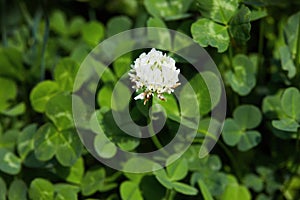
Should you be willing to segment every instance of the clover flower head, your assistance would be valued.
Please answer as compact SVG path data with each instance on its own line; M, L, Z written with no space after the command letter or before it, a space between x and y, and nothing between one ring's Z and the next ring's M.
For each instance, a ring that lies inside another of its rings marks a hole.
M131 69L129 73L130 80L134 83L133 88L137 91L144 91L138 95L133 99L137 100L140 99L144 100L144 105L152 96L157 95L158 99L165 100L164 93L172 93L176 87L180 85L178 77L180 70L176 68L174 59L153 48L148 54L143 53L135 60L133 65L131 65Z

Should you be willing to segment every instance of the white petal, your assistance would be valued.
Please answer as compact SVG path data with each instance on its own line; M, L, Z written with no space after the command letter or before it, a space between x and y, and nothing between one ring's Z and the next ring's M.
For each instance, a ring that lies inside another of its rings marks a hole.
M139 99L143 100L145 98L145 94L143 93L141 93L135 97L134 96L134 100L138 100Z

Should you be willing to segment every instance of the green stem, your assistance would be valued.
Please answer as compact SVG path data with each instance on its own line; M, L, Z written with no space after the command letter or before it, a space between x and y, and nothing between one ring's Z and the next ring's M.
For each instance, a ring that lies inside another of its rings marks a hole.
M32 23L32 18L29 13L25 3L22 1L18 1L19 5L18 3L21 12L26 22L29 26L31 26L33 22Z
M151 137L152 142L153 142L157 149L160 149L163 154L167 156L169 155L167 151L165 150L164 150L163 146L160 142L153 128L153 125L151 116L149 116L149 121L150 121L148 126L149 126L148 130ZM153 103L152 99L151 97L147 103L148 103L148 112L149 112Z
M165 200L172 200L174 197L176 193L173 189L167 189L165 197Z
M169 200L171 191L171 189L167 189L166 191L165 200Z
M157 149L161 150L162 153L166 156L170 155L169 154L163 147L163 146L160 142L154 131L152 124L151 122L149 125L149 131L152 137L151 138L152 142L153 142Z

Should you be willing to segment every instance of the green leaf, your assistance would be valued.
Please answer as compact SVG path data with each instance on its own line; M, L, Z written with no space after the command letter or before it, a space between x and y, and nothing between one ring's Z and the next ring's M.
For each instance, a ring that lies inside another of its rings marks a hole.
M81 153L82 149L81 141L76 133L70 130L66 131L59 132L52 124L48 123L40 127L35 136L34 143L35 149L35 155L38 159L42 161L46 161L50 159L55 155L58 161L64 166L72 166L77 160Z
M36 124L32 124L27 126L22 130L22 132L18 138L17 141L17 147L18 153L21 158L21 160L24 160L28 155L34 148L34 136L36 132L37 126Z
M205 184L202 180L198 180L198 184L200 188L202 195L204 199L205 200L213 200L213 198L211 194Z
M76 200L78 199L77 194L79 192L79 188L76 186L65 184L58 184L54 186L55 193L55 200Z
M7 131L2 135L0 135L0 148L2 148L2 147L13 152L15 148L16 142L20 134L19 130L11 129Z
M20 172L21 168L21 162L20 158L19 158L14 154L6 149L2 148L0 148L0 161L1 159L0 166L0 170L8 174L13 175L17 174Z
M84 163L82 158L81 157L70 167L65 167L58 165L56 169L56 172L58 175L59 176L65 180L71 183L80 184L82 180L84 172Z
M15 82L10 79L0 77L0 112L5 111L10 105L10 101L15 99L17 94L17 86Z
M277 120L273 120L272 122L272 126L278 129L283 131L294 132L294 133L298 131L299 125L294 119L285 118L283 119Z
M98 45L100 41L104 38L105 30L103 25L99 22L95 21L91 21L91 22L85 24L82 28L82 36L84 41L88 44L92 46L94 46Z
M298 12L293 15L289 17L286 25L284 28L284 32L287 42L288 46L289 46L292 57L296 57L297 49L298 48L297 43L299 46L299 41L300 34L298 30L299 30L300 18L300 12ZM300 60L296 61L296 62L300 63Z
M133 24L131 19L129 17L125 16L118 16L116 17L110 18L108 22L107 23L107 36L110 37L121 32L128 30L131 28Z
M233 15L234 15L238 7L238 0L230 0L226 1L218 0L199 0L197 1L199 8L199 10L204 17L211 19L216 22L223 24L228 24L228 23Z
M101 107L107 107L111 108L111 99L113 88L109 85L107 84L103 86L98 93L97 98L98 105Z
M168 176L171 181L176 181L181 180L186 177L186 176L188 172L188 162L183 158L184 159L179 159L174 162L171 164L169 164L170 160L170 158L169 158L166 163L167 167L167 172Z
M211 72L203 72L203 73L195 75L189 82L193 89L193 92L190 91L189 85L183 86L180 96L180 103L182 115L188 117L192 117L196 115L201 114L201 116L205 115L211 111L219 102L221 94L221 86L219 78L215 74ZM196 107L190 106L192 104L194 105L198 103L199 105L199 112L195 111ZM197 98L197 103L192 103L195 99L192 94L195 93Z
M251 27L250 20L250 16L251 12L247 6L242 5L240 9L237 12L232 18L230 22L229 29L229 31L231 35L238 43L243 44L250 39L250 31Z
M248 187L253 189L255 192L259 192L263 190L264 186L263 180L259 177L257 175L251 174L249 174L245 176L243 180L244 184Z
M15 179L11 184L8 193L8 199L11 200L26 200L27 198L27 187L24 181Z
M224 126L223 131L222 137L224 141L227 145L234 146L239 142L241 137L243 133L240 126L232 119L226 119Z
M69 58L63 58L65 59L61 59L56 66L54 72L54 78L58 85L59 85L59 89L62 91L67 91L72 92L74 83L79 67L79 65L73 60Z
M162 106L164 108L168 118L173 120L181 122L180 121L180 113L178 105L175 97L171 94L166 94L163 96L167 99L165 101L161 101L158 97L154 96L152 105L158 104Z
M100 157L105 158L110 158L114 157L117 152L117 147L110 141L109 140L104 134L105 133L100 133L99 135L98 133L94 140L94 144L95 150Z
M54 187L50 181L40 178L36 178L31 182L29 190L29 195L30 199L35 200L53 200L54 198Z
M45 112L47 116L55 125L58 129L59 130L65 130L74 127L74 125L72 113L72 95L59 94L49 99L45 108Z
M288 78L291 79L295 77L296 73L296 68L292 58L292 56L290 52L289 47L286 45L285 45L281 47L280 46L279 50L281 62L282 69L288 72Z
M159 169L161 170L154 171L153 173L158 181L165 187L168 189L172 189L173 188L173 184L171 180L169 178L165 170L163 169Z
M266 96L263 100L263 104L262 107L263 113L270 117L277 117L277 115L281 114L281 115L283 114L281 105L281 101L280 96L281 96L278 92L278 94L270 96Z
M198 191L197 189L189 185L179 182L173 182L172 184L175 190L176 191L183 194L188 195L197 195Z
M0 48L0 61L1 65L0 70L0 76L8 77L10 78L14 78L21 81L24 81L25 76L24 75L24 68L22 62L22 52L21 52L14 48ZM1 86L3 86L2 83Z
M77 16L73 17L70 23L69 29L68 32L70 35L75 35L79 34L81 30L85 23L85 19L82 17Z
M147 20L147 27L154 27L167 28L164 22L164 21L159 18L155 18L151 17Z
M226 187L228 183L227 177L224 173L213 170L208 168L207 164L205 165L202 164L200 168L198 166L198 171L200 172L193 173L191 180L192 185L196 184L197 182L201 190L201 186L199 185L199 181L203 182L207 188L210 194L214 196L220 196L224 192Z
M294 87L289 87L291 88L287 88L284 92L281 99L281 105L282 107L284 112L290 117L295 120L300 121L300 94L298 89Z
M50 24L50 29L54 31L59 34L64 35L66 35L68 31L67 27L67 23L65 13L59 10L55 10L52 14L50 18L51 23Z
M105 110L104 113L99 113L98 118L98 124L100 124L100 129L96 127L95 126L94 131L97 131L97 133L103 131L104 134L106 134L107 138L111 140L111 142L112 142L117 145L122 149L126 151L130 151L136 148L140 143L140 139L137 137L134 137L127 134L120 129L115 122L115 120L112 114L111 110ZM134 128L134 133L138 136L141 134L140 130ZM126 123L126 121L123 122Z
M243 186L236 184L229 184L226 188L226 189L222 196L221 195L221 200L242 200L240 199L246 200L250 200L251 198L251 194L245 186Z
M152 38L155 42L156 40L158 45L156 48L166 49L167 48L171 48L171 44L172 44L171 40L171 36L169 32L168 32L163 29L155 29L157 30L150 32L152 33L148 36L151 41ZM150 17L147 22L147 27L154 27L163 28L167 28L166 23L165 25L164 21L159 18L154 18Z
M143 198L140 190L139 189L139 185L135 182L130 181L126 181L122 183L120 187L121 198L124 200L143 200Z
M114 87L112 95L111 106L112 110L121 111L123 110L129 105L131 97L131 93L129 89L126 85L119 81Z
M135 172L139 173L142 172L149 171L153 171L161 168L162 167L155 162L146 158L136 156L131 158L124 164L123 169L125 171L132 171L132 169L135 169Z
M172 20L184 18L189 15L185 14L185 12L189 9L190 5L192 2L192 0L175 0L171 1L163 0L164 1L158 0L144 0L144 4L148 12L149 13L154 17L160 18L164 18L166 20Z
M262 119L262 116L260 110L256 107L252 105L242 105L240 106L239 106L234 110L233 115L234 119L239 126L245 129L251 129L257 127L260 123Z
M225 77L227 81L235 92L242 96L248 95L250 92L254 87L256 83L255 74L255 67L252 62L247 56L240 54L239 54L234 57L233 62L233 70L235 71L229 71L225 73Z
M192 24L191 28L191 32L194 40L198 43L203 47L207 47L209 45L217 48L219 53L226 51L229 45L230 38L227 29L227 27L216 23L208 19L204 18L202 18Z
M7 190L5 181L0 177L0 200L6 200L6 194Z
M241 151L245 151L249 150L254 147L258 145L260 143L261 139L261 134L257 131L247 131L241 135L240 140L238 144L238 149Z
M59 145L57 146L56 153L56 157L59 162L64 166L73 166L74 162L75 164L77 160L80 156L83 148L82 145L81 141L79 137L75 131L68 130L66 131L62 131L59 135L58 133Z
M120 78L121 77L125 74L130 70L130 67L132 63L132 57L131 53L130 53L123 55L119 57L115 60L113 64L113 68L115 72L116 76Z
M46 161L50 159L55 155L56 151L56 149L59 143L58 139L59 137L58 135L59 133L53 125L49 123L47 123L39 128L35 135L34 140L34 149L36 158L42 161Z
M49 100L50 99L57 94L59 90L59 86L56 82L52 81L43 81L35 86L32 90L30 94L30 101L32 106L35 111L40 112L44 112L45 110L46 105Z
M83 178L81 185L82 194L85 196L89 196L93 194L97 191L103 186L105 178L105 172L104 168L99 168L99 169L91 171L87 171L87 172Z
M211 111L219 102L221 98L221 92L222 94L221 87L221 81L219 77L214 73L210 71L204 71L206 72L202 72L201 75L205 82L208 90L209 92L209 96L211 103L211 107L209 111ZM201 108L201 105L200 106Z
M24 102L22 102L8 109L1 112L3 114L7 116L14 117L20 115L24 113L26 109L26 106Z
M257 10L251 10L250 17L250 21L254 21L265 17L268 16L267 10L265 9L259 9Z

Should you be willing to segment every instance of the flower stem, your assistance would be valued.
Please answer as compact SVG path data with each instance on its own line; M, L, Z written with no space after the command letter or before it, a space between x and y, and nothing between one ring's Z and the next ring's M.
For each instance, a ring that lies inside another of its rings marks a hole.
M173 189L167 189L166 192L165 198L163 199L168 200L172 200L174 197L176 193Z
M151 139L154 144L158 150L159 149L164 155L168 156L169 155L167 151L163 148L163 146L160 142L153 128L153 124L152 122L153 120L150 116L149 118L149 127L148 129L151 136ZM150 111L150 109L153 103L152 98L150 98L148 102L148 111Z

